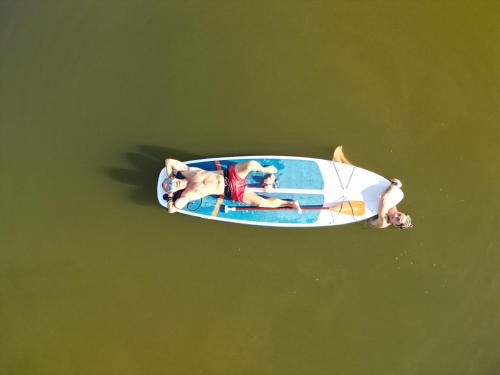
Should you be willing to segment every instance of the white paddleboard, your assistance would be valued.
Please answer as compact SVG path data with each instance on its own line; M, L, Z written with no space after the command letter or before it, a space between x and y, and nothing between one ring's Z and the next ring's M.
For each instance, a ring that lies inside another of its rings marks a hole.
M313 207L300 214L294 209L266 210L231 210L246 205L240 202L236 202L217 196L208 196L190 203L178 212L207 219L255 225L286 227L315 227L347 224L368 219L377 215L381 194L391 185L389 180L373 172L351 165L320 159L285 156L241 156L233 157L203 159L184 162L189 166L209 170L225 169L228 165L255 159L262 165L274 165L277 169L278 187L267 194L261 187L264 174L250 173L247 179L248 188L263 196L298 200L301 206ZM365 209L363 214L357 215L322 209L314 209L314 207L328 207L346 205L355 201L364 201ZM166 177L166 171L164 167L159 175L157 186L158 201L164 207L168 207L162 185ZM388 203L392 207L399 203L404 197L402 190L398 189Z

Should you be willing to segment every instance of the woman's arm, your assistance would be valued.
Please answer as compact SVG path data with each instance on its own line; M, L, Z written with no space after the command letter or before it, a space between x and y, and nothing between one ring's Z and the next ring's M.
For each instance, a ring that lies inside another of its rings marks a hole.
M381 196L379 206L378 215L377 219L371 221L372 225L378 228L384 228L391 225L387 220L387 213L391 210L397 208L393 207L388 207L387 202L390 195L394 192L396 188L400 188L403 184L397 179L391 179L391 184L384 192Z

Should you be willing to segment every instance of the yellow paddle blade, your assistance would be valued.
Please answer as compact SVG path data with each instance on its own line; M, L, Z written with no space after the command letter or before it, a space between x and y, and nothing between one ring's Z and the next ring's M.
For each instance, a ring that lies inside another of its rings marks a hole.
M351 165L352 164L350 161L345 155L343 151L343 147L344 146L340 145L335 148L332 158L333 161Z
M348 215L356 216L360 216L364 215L365 211L365 203L362 201L346 201L344 202L331 207L330 210L340 213Z

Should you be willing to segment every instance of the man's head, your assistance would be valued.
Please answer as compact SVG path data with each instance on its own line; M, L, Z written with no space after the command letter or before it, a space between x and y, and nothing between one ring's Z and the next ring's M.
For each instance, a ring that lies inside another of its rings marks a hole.
M174 193L178 191L186 188L188 182L184 179L180 179L174 177L170 177L166 178L163 184L163 189L169 193Z
M398 211L397 211L393 213L389 215L388 214L389 221L392 225L400 229L408 229L412 227L413 227L410 216Z

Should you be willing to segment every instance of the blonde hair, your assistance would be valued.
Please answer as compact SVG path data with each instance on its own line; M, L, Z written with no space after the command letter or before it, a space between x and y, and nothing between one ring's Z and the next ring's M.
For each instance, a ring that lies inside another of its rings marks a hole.
M406 215L406 219L403 223L396 225L395 226L399 229L409 229L413 227L412 221L410 216L408 215Z

